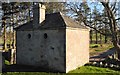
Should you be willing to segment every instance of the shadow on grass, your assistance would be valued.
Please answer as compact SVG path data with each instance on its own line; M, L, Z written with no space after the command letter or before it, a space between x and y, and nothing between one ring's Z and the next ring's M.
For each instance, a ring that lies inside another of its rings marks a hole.
M23 65L19 65L13 64L15 65L5 65L7 66L3 69L2 70L3 73L10 72L43 72L50 73L48 72L53 73L58 73L58 71L57 70L47 69L45 66L41 68L42 67L36 67ZM62 73L66 73L64 72L59 72Z

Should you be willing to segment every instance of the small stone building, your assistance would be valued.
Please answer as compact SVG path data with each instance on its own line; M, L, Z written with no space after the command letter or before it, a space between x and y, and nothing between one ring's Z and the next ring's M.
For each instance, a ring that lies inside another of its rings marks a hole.
M58 13L45 14L45 6L41 4L36 4L33 9L33 20L16 28L16 64L27 65L43 67L53 70L61 72L67 72L85 64L88 62L89 62L89 28L85 27L82 22L81 25L76 22L70 18L58 12Z

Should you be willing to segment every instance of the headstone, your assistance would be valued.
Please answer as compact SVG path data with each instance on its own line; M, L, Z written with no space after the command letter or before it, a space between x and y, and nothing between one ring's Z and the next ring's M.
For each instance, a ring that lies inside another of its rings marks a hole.
M93 62L93 66L94 65L98 62Z
M119 68L119 65L116 65L117 68Z
M104 67L107 67L108 65L109 64L105 63Z
M100 67L104 66L103 65L102 61L101 63L100 61Z
M110 67L113 67L113 64L110 64Z

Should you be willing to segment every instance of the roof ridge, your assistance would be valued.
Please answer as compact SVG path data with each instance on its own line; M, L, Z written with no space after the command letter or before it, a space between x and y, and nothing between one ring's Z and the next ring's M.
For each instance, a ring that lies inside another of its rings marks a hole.
M76 28L85 29L89 29L86 27L82 24L82 25L78 22L74 20L75 19L68 17L70 16L65 15L60 12L56 12L51 14L46 14L46 19L41 23L41 27L40 25L37 29L41 28L39 29L43 28L41 29L50 28L56 28L67 27ZM26 30L33 29L32 21L30 22L29 22L18 27L16 28L19 30Z
M53 13L47 13L46 15L58 14L61 12L55 12Z

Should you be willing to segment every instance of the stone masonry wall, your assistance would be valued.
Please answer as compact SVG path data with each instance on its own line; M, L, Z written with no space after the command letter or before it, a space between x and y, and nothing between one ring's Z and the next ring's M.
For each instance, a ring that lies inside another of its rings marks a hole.
M39 31L41 30L29 31L17 31L17 58L16 56L17 60L17 64L30 65L35 66L39 67L37 66L49 68L55 70L62 71L62 72L64 71L65 73L65 58L64 60L65 54L65 30L61 30L57 29L59 30L43 30Z

